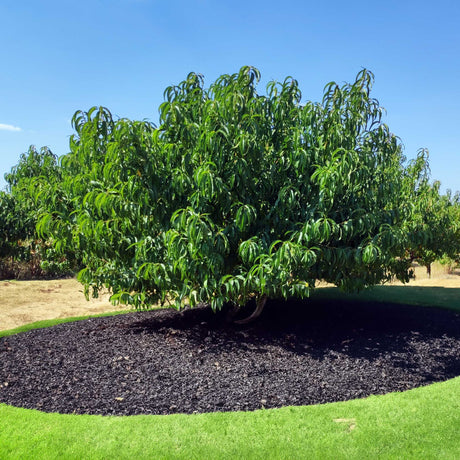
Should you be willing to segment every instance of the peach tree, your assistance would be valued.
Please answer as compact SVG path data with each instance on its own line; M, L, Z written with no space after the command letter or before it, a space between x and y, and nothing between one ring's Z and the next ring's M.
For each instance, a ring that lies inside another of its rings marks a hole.
M206 89L201 75L192 73L181 84L167 88L159 112L159 127L147 121L114 120L107 108L96 108L74 114L70 153L61 159L63 179L48 190L51 203L39 222L38 231L53 238L59 251L79 250L85 268L78 274L87 294L108 286L112 291L112 300L143 308L158 302L173 302L177 307L207 303L216 311L228 303L240 307L255 298L259 312L268 298L308 297L318 280L325 280L345 290L358 290L396 277L408 281L410 258L405 256L413 237L411 222L414 211L409 199L416 183L415 175L405 166L400 143L381 120L383 109L370 95L373 73L363 69L352 84L327 84L322 102L302 102L298 81L288 76L282 83L269 82L263 95L256 92L260 74L254 67L243 67L237 74L221 76Z
M21 154L19 161L5 176L8 188L4 191L0 191L0 276L13 277L21 276L26 277L54 276L70 272L67 262L61 265L49 241L39 239L36 232L36 225L38 217L42 211L40 197L44 197L41 191L50 189L50 184L60 182L60 168L56 156L46 147L38 149L31 145L26 153Z
M407 175L415 181L411 187L410 201L412 205L412 216L410 232L413 236L411 240L412 245L409 249L410 258L426 267L428 276L431 276L431 264L437 260L455 266L460 257L460 196L458 192L453 195L449 190L444 196L440 192L440 181L431 182L428 164L428 152L422 149L415 160L410 163L407 169L411 172Z

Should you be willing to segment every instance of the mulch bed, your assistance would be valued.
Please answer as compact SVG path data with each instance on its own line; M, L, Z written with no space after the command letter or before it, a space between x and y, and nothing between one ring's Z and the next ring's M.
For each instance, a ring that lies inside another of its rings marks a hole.
M460 376L460 314L448 310L379 303L361 303L342 301L324 301L311 299L306 301L269 302L263 315L256 323L246 326L228 325L223 315L217 315L204 307L183 311L163 310L89 319L31 331L0 339L0 401L14 406L64 413L116 415L189 413L249 410L295 405L306 405L347 400L409 389Z

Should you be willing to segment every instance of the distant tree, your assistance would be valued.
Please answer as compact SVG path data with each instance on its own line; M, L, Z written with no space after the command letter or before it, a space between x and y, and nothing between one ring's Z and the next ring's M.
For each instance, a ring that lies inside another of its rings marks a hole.
M450 220L450 241L448 250L443 255L440 260L441 263L448 266L449 272L460 266L460 192L456 192L453 196L450 190L448 191L446 197L448 204L448 209Z
M23 276L33 277L46 275L59 274L70 271L70 264L60 254L59 257L50 241L38 238L36 231L36 224L46 202L56 200L48 192L53 186L61 180L60 168L57 157L46 146L38 150L31 145L28 152L21 155L19 162L4 176L7 183L7 191L0 194L0 263L3 267L0 274L5 272L11 276L18 276L12 262L23 262L27 273ZM50 208L49 203L45 207Z
M143 308L158 302L174 301L177 307L208 302L217 311L226 303L240 306L255 298L258 314L268 298L308 297L317 280L326 280L347 291L358 290L396 277L406 282L409 278L410 258L406 250L425 238L425 227L412 225L415 170L405 168L400 142L381 121L382 107L370 95L373 73L362 69L354 83L340 86L333 82L326 85L322 103L302 102L298 82L289 76L283 83L269 82L264 96L255 91L260 75L254 67L243 67L237 74L221 76L206 90L201 75L191 73L180 85L166 88L164 102L160 107L160 125L124 119L114 121L108 109L96 108L73 115L75 134L71 139L71 152L62 159L62 178L51 195L59 198L59 209L51 206L38 225L40 232L53 238L60 251L79 248L85 268L78 274L87 294L106 286L113 291L112 300Z
M11 196L15 204L15 212L17 216L23 216L21 222L22 230L24 234L21 239L31 238L35 233L35 227L39 210L35 198L37 194L37 189L41 190L49 184L60 180L60 172L56 157L48 147L43 147L38 151L35 146L30 146L28 152L21 154L19 162L4 176L7 183L7 191Z
M21 251L20 245L18 243L22 240L26 239L33 231L33 227L26 214L22 208L18 204L16 200L11 194L4 191L0 191L0 259L5 257L18 256Z
M20 159L17 165L13 167L9 173L5 174L5 179L7 183L7 188L11 193L15 193L27 186L31 180L41 177L46 180L54 182L59 180L60 174L57 158L48 147L42 147L39 151L32 145L26 153L21 154Z
M8 255L17 256L20 252L24 256L24 249L19 242L32 238L35 233L36 218L35 193L36 178L45 174L54 177L56 173L56 158L46 146L39 151L32 145L26 153L22 154L19 163L8 173L4 175L7 183L7 192L1 192L0 231L1 257Z
M415 160L411 162L408 168L411 193L408 195L411 205L410 231L412 235L412 246L409 251L411 258L427 268L427 275L431 276L431 265L436 261L442 259L456 259L460 253L459 240L460 231L459 208L459 200L458 195L452 196L451 191L444 195L440 194L440 181L431 182L428 161L428 151L422 149Z

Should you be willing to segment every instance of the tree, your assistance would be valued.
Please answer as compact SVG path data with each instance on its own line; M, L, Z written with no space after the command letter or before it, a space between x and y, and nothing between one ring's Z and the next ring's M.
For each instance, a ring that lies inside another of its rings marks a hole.
M6 255L6 252L10 253L18 240L25 240L32 237L35 231L36 218L34 217L35 209L34 201L33 197L34 193L30 187L32 182L35 178L44 174L50 175L55 173L56 163L56 158L49 149L45 147L38 152L34 146L30 146L28 152L21 155L19 163L13 167L11 171L4 176L7 183L7 191L1 193L0 199L2 204L0 214L0 227L2 246L3 250L1 256Z
M18 276L17 270L12 268L12 262L21 262L28 267L26 277L57 274L70 271L70 266L67 260L56 258L56 253L48 240L41 240L37 237L36 230L37 220L44 206L43 201L54 199L48 196L47 190L60 181L60 169L57 157L46 147L37 150L34 146L30 146L28 151L22 154L18 163L5 177L7 184L7 192L0 192L0 262L3 274L14 277Z
M97 108L74 114L73 125L76 131L70 142L71 152L62 159L62 180L50 195L59 196L58 208L50 206L38 225L40 232L52 237L61 251L79 248L85 268L78 274L87 294L92 287L94 296L103 285L113 291L112 300L143 308L157 302L173 301L177 307L207 303L217 311L227 302L241 307L254 297L260 311L267 298L308 297L317 280L326 280L350 292L396 277L408 281L410 260L405 254L412 244L411 221L412 172L404 166L401 144L381 120L383 110L370 95L374 75L363 69L352 84L338 85L333 82L326 85L322 103L302 102L297 80L287 77L283 83L269 82L264 96L255 91L261 75L254 67L243 67L237 74L221 76L206 90L201 75L191 73L180 85L168 87L160 111L160 127L145 121L114 120L107 109Z
M449 236L450 236L447 250L443 254L440 262L448 266L449 271L460 266L460 192L456 192L453 196L449 189L445 197L448 204L447 205L449 216Z
M10 192L15 193L29 185L29 181L40 177L48 181L54 181L59 180L60 173L58 165L57 158L48 147L43 147L38 151L35 146L31 145L26 153L21 154L20 159L17 165L13 167L11 171L4 176L7 183L7 187Z
M0 191L0 259L13 256L18 256L21 251L20 246L18 242L25 239L29 235L32 230L28 221L26 214L23 209L19 207L17 202L12 195L4 191Z
M49 149L45 147L38 152L34 146L30 146L28 152L21 155L19 163L8 173L4 175L7 183L7 192L1 192L0 230L1 246L0 257L11 256L16 257L20 256L25 257L28 247L19 244L34 237L37 218L34 196L35 194L36 178L46 175L46 180L50 180L51 176L56 176L56 158Z
M431 182L428 161L428 150L420 149L417 158L410 163L407 169L406 179L409 183L408 195L411 205L410 232L412 236L409 252L410 259L418 262L426 267L428 275L431 276L431 266L434 261L443 259L450 260L456 260L460 252L460 238L459 199L458 194L453 197L450 191L445 195L440 195L440 181Z

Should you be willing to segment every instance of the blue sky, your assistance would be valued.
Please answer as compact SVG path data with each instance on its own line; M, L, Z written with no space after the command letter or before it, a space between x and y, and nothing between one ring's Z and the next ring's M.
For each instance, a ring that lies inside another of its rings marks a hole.
M75 111L97 105L106 106L115 116L158 121L158 109L166 87L180 82L192 71L204 74L207 85L224 73L235 73L242 65L253 65L262 72L261 94L269 80L283 80L288 74L298 80L304 100L320 101L325 84L333 80L339 83L351 82L363 66L376 74L373 95L388 112L384 120L405 145L405 156L413 158L419 148L429 148L432 178L442 181L442 189L460 190L460 2L443 0L432 2L389 0L384 2L354 1L292 1L130 0L96 0L62 1L2 0L0 4L0 189L6 186L3 177L30 145L47 146L57 155L67 154L69 137L73 133L69 120Z

